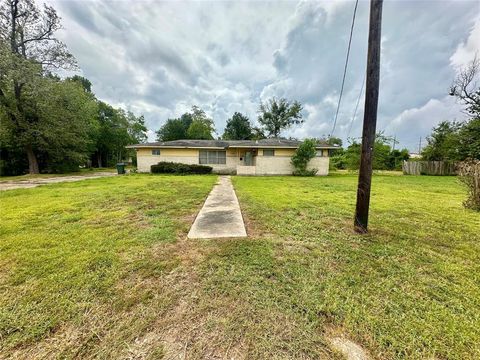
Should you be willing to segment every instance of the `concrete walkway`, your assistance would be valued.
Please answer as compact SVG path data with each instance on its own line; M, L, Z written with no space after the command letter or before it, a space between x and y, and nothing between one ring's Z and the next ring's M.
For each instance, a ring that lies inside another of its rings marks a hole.
M73 182L82 180L99 178L109 176L114 176L117 174L113 172L97 172L92 174L77 175L40 178L36 178L16 180L9 180L0 182L0 191L18 189L33 188L41 185L65 182Z
M242 216L237 198L231 182L230 176L220 176L219 181L214 187L207 198L202 208L196 218L188 234L188 238L193 239L210 238L245 237L247 236Z

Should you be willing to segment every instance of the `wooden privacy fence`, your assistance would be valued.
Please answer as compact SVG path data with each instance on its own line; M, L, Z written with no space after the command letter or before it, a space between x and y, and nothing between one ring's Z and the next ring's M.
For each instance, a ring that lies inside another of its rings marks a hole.
M404 161L402 167L403 173L409 175L457 175L455 162L441 161Z

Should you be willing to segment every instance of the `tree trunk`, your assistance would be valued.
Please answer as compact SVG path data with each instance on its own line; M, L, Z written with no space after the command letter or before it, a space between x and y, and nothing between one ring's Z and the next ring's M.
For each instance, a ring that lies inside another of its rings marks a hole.
M98 168L102 168L102 155L99 151L98 153L97 160Z
M39 168L37 159L35 154L30 144L26 148L27 158L28 156L29 168L29 173L32 174L39 174Z

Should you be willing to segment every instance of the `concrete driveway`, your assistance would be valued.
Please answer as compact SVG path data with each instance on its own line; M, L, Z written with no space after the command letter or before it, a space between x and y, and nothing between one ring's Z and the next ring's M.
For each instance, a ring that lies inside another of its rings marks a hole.
M0 191L10 190L14 189L31 188L46 184L81 181L82 180L99 178L109 176L114 176L118 173L110 172L97 172L94 173L82 175L62 176L46 178L37 178L17 180L0 181Z

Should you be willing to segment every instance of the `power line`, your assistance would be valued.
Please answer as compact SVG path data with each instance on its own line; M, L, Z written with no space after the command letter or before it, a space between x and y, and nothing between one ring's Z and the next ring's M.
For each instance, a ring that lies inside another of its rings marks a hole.
M360 91L359 96L358 96L354 112L352 119L350 123L349 129L347 133L347 140L348 138L350 133L356 116L359 104L360 99L363 92L364 87L366 79L366 72L364 76L364 77Z
M352 37L354 26L357 8L358 4L358 0L356 0L353 15L348 45L346 59L342 81L340 94L337 106L334 122L330 137L333 136L335 129L339 111L340 106L343 93L346 74L348 64L351 45Z

